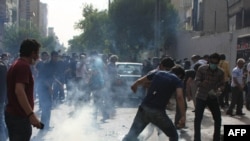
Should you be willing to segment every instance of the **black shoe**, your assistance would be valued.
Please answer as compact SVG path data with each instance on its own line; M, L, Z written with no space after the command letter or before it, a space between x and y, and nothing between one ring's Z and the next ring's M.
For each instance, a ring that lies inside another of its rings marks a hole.
M243 116L246 114L244 113L240 112L242 113L236 113L236 115Z
M235 115L231 112L227 111L226 114L232 116L233 116Z

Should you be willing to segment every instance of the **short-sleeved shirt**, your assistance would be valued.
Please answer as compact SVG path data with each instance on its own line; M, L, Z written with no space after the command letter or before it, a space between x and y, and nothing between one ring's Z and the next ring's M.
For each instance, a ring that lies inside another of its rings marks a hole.
M232 78L235 78L236 78L239 84L242 85L243 85L243 77L244 73L243 75L243 69L238 68L240 67L235 67L234 69L233 67L232 74ZM233 80L234 79L232 79L231 86L233 87L237 86L236 85Z
M151 82L151 84L148 90L147 94L142 103L142 105L145 105L149 107L161 110L165 110L166 105L169 100L174 92L175 92L176 88L183 88L183 82L175 75L169 72L163 71L154 71L156 72L149 73L147 76L147 77Z
M30 66L26 61L20 58L21 59L16 60L13 64L9 69L7 73L7 94L8 102L6 106L6 112L13 115L25 117L27 116L25 112L22 108L18 101L17 97L15 93L15 87L16 83L24 83L25 85L25 92L29 103L32 109L34 108L34 101L33 97L34 87L34 81L33 76L31 71Z
M247 76L247 82L250 82L250 63L248 63L247 66L247 73L248 71Z

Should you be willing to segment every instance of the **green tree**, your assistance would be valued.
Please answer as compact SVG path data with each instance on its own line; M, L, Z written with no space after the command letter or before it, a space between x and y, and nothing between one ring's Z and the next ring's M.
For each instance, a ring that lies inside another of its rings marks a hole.
M72 52L81 51L98 50L99 52L103 52L108 49L110 44L108 44L109 42L110 32L108 31L109 27L109 20L108 15L106 10L102 11L98 11L97 9L94 9L92 5L86 5L83 9L83 19L79 21L76 25L76 28L82 30L82 32L79 36L75 36L74 38L69 41L69 46L70 44L69 51Z
M25 21L21 21L19 25L18 26L15 24L9 25L4 28L4 34L3 43L4 51L8 52L14 55L15 53L16 55L19 51L20 45L23 40L29 38L33 38L39 41L42 45L42 50L46 51L50 51L54 49L56 45L56 39L53 38L55 37L42 37L40 34L38 29L32 23Z
M175 44L175 35L178 25L178 18L177 13L174 9L169 0L159 0L159 8L158 21L156 21L156 8L157 0L114 0L110 6L109 15L115 29L115 33L114 34L116 45L122 52L126 52L133 53L133 59L140 50L151 50L155 48L156 43L154 42L159 42L159 47L166 48ZM155 34L158 29L159 39L155 39L156 35Z
M149 51L155 50L155 48L167 48L172 46L176 43L176 39L175 35L178 25L178 18L177 13L174 9L172 5L170 4L170 0L114 0L111 4L109 11L99 11L91 6L93 5L86 5L83 9L83 19L78 22L76 28L81 29L82 33L78 36L69 41L70 49L72 51L87 51L93 49L103 52L114 53L120 56L121 60L133 61L137 60L138 53L145 50ZM156 7L157 1L159 2L159 11L156 19ZM158 37L156 40L156 32L160 35Z
M86 48L85 46L84 48L84 43L82 41L82 36L80 36L84 34L82 34L78 36L74 36L73 39L69 40L68 43L69 45L68 52L85 52Z
M34 26L29 23L25 21L21 21L18 27L16 24L15 24L7 26L4 29L4 36L3 40L4 50L11 53L11 54L15 54L18 53L20 45L20 44L24 39L29 38L40 38L40 36L38 30L35 29Z
M52 36L47 36L49 37L41 37L40 40L41 45L42 43L42 47L41 51L46 51L50 52L56 50L55 48L60 45L58 43L58 42L56 37Z

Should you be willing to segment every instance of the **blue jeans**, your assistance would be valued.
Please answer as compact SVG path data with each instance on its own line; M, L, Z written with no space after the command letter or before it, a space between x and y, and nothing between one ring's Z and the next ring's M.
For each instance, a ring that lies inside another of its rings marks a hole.
M32 133L32 127L28 118L24 117L15 116L8 114L10 113L5 112L5 120L7 127L9 136L9 140L12 141L29 141L31 137Z
M166 111L164 110L153 109L146 106L140 106L135 117L132 125L128 133L124 138L123 141L138 141L137 137L144 129L149 123L152 123L160 129L168 136L170 141L178 141L178 136L177 131L173 123L166 113Z
M6 141L7 139L7 129L5 124L4 115L4 103L1 103L0 106L0 141Z
M203 116L204 111L207 105L210 110L212 114L214 121L214 130L213 141L220 141L220 137L221 121L221 113L217 97L213 97L215 98L207 98L207 100L202 100L198 98L196 98L195 112L194 129L195 129L194 136L194 141L201 141L201 124Z
M44 130L49 129L50 125L51 114L52 106L52 97L49 90L47 86L43 83L44 84L40 84L38 88L39 102L41 110L41 121L44 125Z

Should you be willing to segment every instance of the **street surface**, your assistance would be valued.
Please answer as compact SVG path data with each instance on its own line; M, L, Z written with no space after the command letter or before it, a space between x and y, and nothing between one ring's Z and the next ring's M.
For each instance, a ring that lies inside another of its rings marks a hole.
M75 107L66 103L60 105L52 110L51 125L52 127L48 132L33 128L32 141L93 141L121 141L123 137L128 131L130 127L137 110L137 106L133 107L129 107L127 106L116 108L116 112L114 116L110 119L105 122L104 123L100 121L101 115L98 116L97 120L93 120L92 114L93 110L91 106L87 106L80 109L75 109ZM194 110L192 101L188 103L186 126L184 129L178 130L180 137L180 141L193 141L193 136L194 132L193 128L194 122L194 112L191 112ZM250 113L244 106L243 112L247 114L244 116L237 116L231 117L225 114L227 111L222 109L222 123L221 134L223 134L223 125L241 124L240 125L250 124ZM208 109L205 109L204 115L201 128L202 140L205 141L211 141L213 133L213 120L210 113ZM163 134L158 137L156 128L152 128L152 124L151 127L147 127L141 134L139 137L142 140L148 136L150 137L145 141L165 141L169 139ZM172 101L172 106L167 112L172 119L174 119L175 109L174 101ZM39 109L35 111L39 116ZM149 136L152 129L153 131L152 136Z

